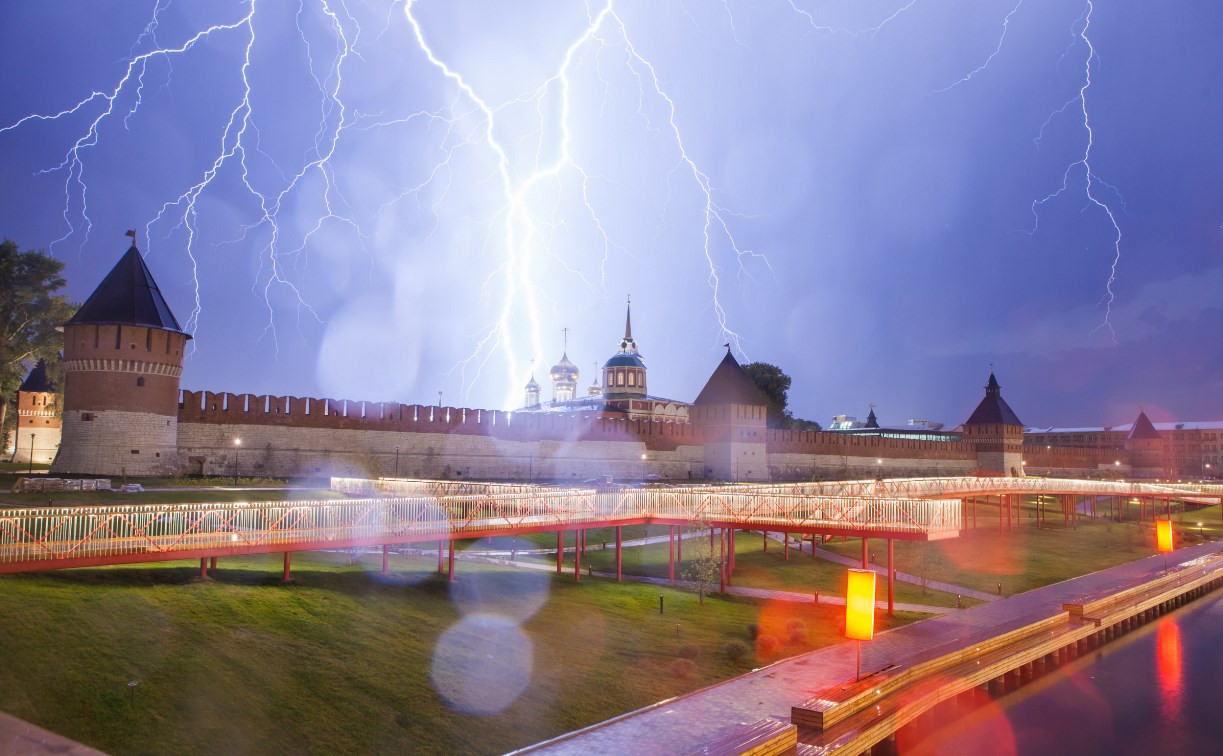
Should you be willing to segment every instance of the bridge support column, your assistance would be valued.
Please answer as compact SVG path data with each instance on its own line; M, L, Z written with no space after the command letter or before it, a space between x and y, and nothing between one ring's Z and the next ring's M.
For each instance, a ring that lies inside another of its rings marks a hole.
M895 579L894 556L894 540L889 538L887 541L887 588L888 616L894 615L894 585Z
M581 559L582 555L581 540L582 530L575 531L575 549L574 574L575 582L580 582Z
M556 571L558 574L562 572L564 560L564 530L559 530L557 534L556 563Z
M617 526L615 530L615 556L616 578L617 582L622 582L622 526Z
M444 559L445 541L439 539L437 546L437 573L441 575L444 571Z
M283 558L283 582L289 582L291 578L291 552L285 551Z
M735 566L736 554L735 540L736 538L736 529L732 528L727 531L728 566L727 573L727 585L733 585L733 571Z
M447 578L448 582L454 582L455 578L455 572L454 568L455 558L455 539L451 537L448 543L448 559Z
M789 557L790 543L790 536L788 532L783 532L783 556L784 560L788 561Z
M762 535L763 553L768 553L768 530L763 530Z
M200 558L200 572L199 576L202 580L207 578L207 558Z
M682 565L682 549L684 534L684 528L681 526L676 529L676 562L680 565Z
M861 569L869 569L869 543L867 537L863 536L862 538L861 551Z
M727 571L726 554L726 530L723 528L719 530L719 552L720 558L719 560L720 572L719 576L720 580L720 593L725 593L726 587L726 575Z
M669 526L668 535L669 558L668 573L668 581L671 586L675 584L675 534L676 526Z
M210 563L209 567L210 571L215 573L217 568L218 558L214 556L210 558Z
M386 575L389 571L389 545L383 545L382 550L382 573Z

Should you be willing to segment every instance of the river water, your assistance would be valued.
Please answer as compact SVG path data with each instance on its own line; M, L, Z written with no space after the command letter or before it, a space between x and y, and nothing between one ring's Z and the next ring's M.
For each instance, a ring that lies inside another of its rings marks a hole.
M1191 754L1223 754L1223 594L1222 590L1191 603L1093 651L1015 691L961 716L953 723L926 736L904 753L937 754Z

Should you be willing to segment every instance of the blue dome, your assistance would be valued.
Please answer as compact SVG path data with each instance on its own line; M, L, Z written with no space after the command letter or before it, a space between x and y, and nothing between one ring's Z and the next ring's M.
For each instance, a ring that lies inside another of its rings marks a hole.
M603 368L620 367L630 367L645 368L644 362L638 354L632 353L619 353L614 355L604 364Z

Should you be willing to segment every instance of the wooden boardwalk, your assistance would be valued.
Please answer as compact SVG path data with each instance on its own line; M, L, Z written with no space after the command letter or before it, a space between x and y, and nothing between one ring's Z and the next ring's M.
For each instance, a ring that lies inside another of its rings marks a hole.
M863 674L882 673L873 679L882 684L889 673L932 662L944 673L924 678L937 681L933 687L895 685L894 693L905 689L907 697L891 697L885 713L880 690L880 709L863 706L842 720L842 729L825 731L798 727L799 752L819 753L834 744L850 747L845 753L859 753L908 721L904 704L915 704L922 711L938 701L1007 675L1006 666L1013 670L1066 648L1090 645L1124 617L1153 612L1170 600L1160 594L1193 589L1193 580L1219 578L1214 572L1223 554L1223 542L1213 542L1179 550L1168 559L1182 573L1158 583L1164 570L1163 557L1155 556L882 633L861 648ZM538 744L527 750L548 753L695 753L769 719L788 724L796 706L843 687L848 697L880 689L883 685L854 687L855 648L848 642L781 661L731 680ZM983 644L1007 633L1014 646L997 650ZM1065 606L1078 606L1086 621L1072 621ZM893 717L888 725L872 730L872 723L886 716ZM977 661L988 667L977 681Z

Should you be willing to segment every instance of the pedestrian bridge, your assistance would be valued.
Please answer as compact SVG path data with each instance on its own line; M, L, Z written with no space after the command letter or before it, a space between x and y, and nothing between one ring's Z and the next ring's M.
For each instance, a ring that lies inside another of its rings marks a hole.
M359 498L267 503L128 504L0 509L0 573L250 554L432 543L491 536L643 524L827 534L886 539L933 540L958 536L961 529L964 497L1046 494L1132 497L1212 503L1223 502L1223 491L1179 485L1030 478L982 478L960 477L757 485L566 488L510 484L391 479L387 480L333 479L333 489Z

